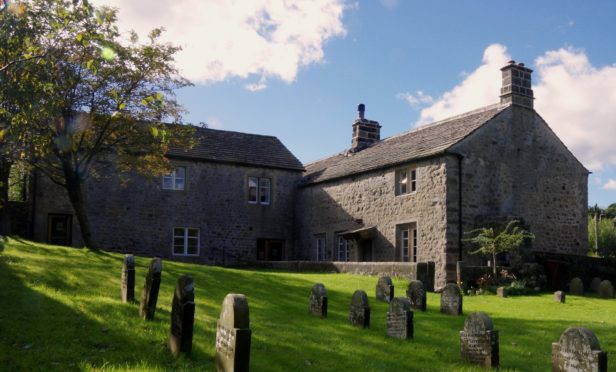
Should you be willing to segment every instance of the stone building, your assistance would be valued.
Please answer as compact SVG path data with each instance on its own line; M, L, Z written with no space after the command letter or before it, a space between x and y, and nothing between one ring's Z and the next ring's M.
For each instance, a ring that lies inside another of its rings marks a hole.
M305 165L306 171L297 192L296 203L296 238L295 251L299 258L309 260L398 261L434 261L436 265L436 285L441 286L456 279L456 261L478 260L476 256L470 257L463 241L464 232L492 223L519 219L537 236L532 245L532 251L586 255L587 248L587 170L570 152L533 108L533 92L531 88L531 70L513 61L502 69L503 83L499 103L380 140L380 123L365 119L364 106L360 104L358 117L353 124L352 148L342 153Z
M206 263L232 264L262 260L360 261L382 261L435 262L437 287L456 279L456 261L477 261L479 257L469 256L462 233L481 226L519 219L537 236L529 248L534 252L585 255L587 250L587 171L558 138L533 107L530 69L513 62L502 68L503 83L499 103L415 129L389 138L380 139L380 123L365 118L365 105L358 106L358 117L352 125L351 149L304 166L274 137L205 129L200 129L201 143L189 152L172 152L168 154L176 168L173 173L154 181L136 180L123 188L116 176L88 185L88 197L94 238L104 247L165 257L186 257ZM36 189L34 232L36 240L75 245L80 245L78 226L63 192L41 178Z
M150 180L133 176L129 183L123 186L118 177L108 177L87 183L87 197L93 237L100 247L141 254L227 265L262 259L288 259L287 252L293 244L293 200L296 182L301 178L303 167L294 155L275 137L199 128L197 132L198 145L188 151L173 151L168 154L175 169L171 174ZM66 196L66 191L51 183L47 178L39 177L36 188L34 234L36 240L65 245L83 246L79 226Z

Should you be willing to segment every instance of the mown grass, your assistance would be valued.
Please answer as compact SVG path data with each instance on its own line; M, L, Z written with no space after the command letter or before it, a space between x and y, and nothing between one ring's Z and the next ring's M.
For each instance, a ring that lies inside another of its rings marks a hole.
M138 318L138 304L123 304L120 300L120 277L123 255L43 245L26 241L10 239L0 253L0 370L213 370L215 330L222 300L227 293L244 293L249 299L252 336L251 367L252 371L449 371L453 370L474 371L480 369L460 363L459 333L466 318L439 314L439 295L429 292L427 313L415 312L415 338L409 342L387 338L385 320L387 305L373 299L377 277L341 274L304 274L219 268L165 261L158 305L154 321L146 322ZM500 333L501 370L550 371L551 345L568 326L583 325L594 331L605 351L616 353L616 300L569 296L565 305L554 302L551 294L502 299L492 295L464 297L464 313L483 311L489 314ZM171 299L176 279L183 274L190 274L195 280L196 313L192 355L174 359L167 350ZM372 316L370 329L356 329L347 324L348 307L353 291L360 288L366 290L371 299ZM325 283L329 293L329 315L325 320L310 316L306 309L311 286L317 282ZM140 294L149 259L138 257L136 261L137 279L136 292ZM406 285L403 279L394 279L397 295L403 295Z

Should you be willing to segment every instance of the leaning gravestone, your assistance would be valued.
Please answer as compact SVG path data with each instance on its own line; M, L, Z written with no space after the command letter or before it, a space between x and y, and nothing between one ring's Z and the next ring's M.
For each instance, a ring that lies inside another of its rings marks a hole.
M134 295L135 279L135 262L133 254L127 254L124 258L121 280L121 294L122 302L133 302L135 299Z
M393 299L394 295L394 286L390 277L388 276L384 276L379 278L376 288L376 299L385 302L389 303Z
M140 305L140 316L145 320L152 320L155 313L162 273L162 262L160 258L157 257L152 259L149 268L142 293Z
M599 293L599 288L601 281L601 279L597 277L594 277L591 282L590 286L591 290L595 293Z
M554 293L554 301L562 303L565 303L566 299L566 296L564 292L562 291L557 291L555 292Z
M387 314L387 335L390 337L404 340L413 338L413 312L411 309L411 302L406 298L402 297L398 297L391 300L389 307L389 311Z
M362 290L356 290L353 295L350 307L349 315L348 319L350 324L359 327L365 328L369 327L370 321L370 308L368 302L368 298L366 292Z
M603 280L600 284L598 293L600 297L605 298L613 298L614 296L614 288L612 284L609 280Z
M477 364L489 368L497 368L499 365L499 344L498 331L494 330L492 322L488 315L482 312L476 312L469 315L465 321L464 326L464 330L460 332L460 348L462 360L473 364Z
M578 277L576 277L571 280L569 287L569 292L573 295L583 296L584 292L584 286L583 281Z
M601 350L598 340L592 331L583 327L569 327L561 336L559 342L552 344L552 371L559 372L582 371L607 372L607 353Z
M311 293L309 300L309 312L314 315L325 317L327 316L328 302L328 298L326 289L324 285L320 283L316 283L312 288Z
M249 318L249 310L247 298L242 294L228 294L225 298L223 302L217 327L216 336L216 370L225 372L238 371L249 371L249 366L251 339L251 332Z
M171 322L169 341L169 346L172 354L176 356L182 353L190 353L192 349L192 343L195 305L194 302L194 286L193 279L189 276L183 276L178 279L172 303Z
M502 298L506 298L508 295L507 287L504 287L502 286L497 288L497 296Z
M440 311L447 314L454 315L461 315L462 313L463 300L461 290L457 284L452 283L448 283L441 292Z
M411 308L422 311L426 311L426 307L427 301L426 291L422 282L418 280L413 280L409 283L406 295L410 302Z

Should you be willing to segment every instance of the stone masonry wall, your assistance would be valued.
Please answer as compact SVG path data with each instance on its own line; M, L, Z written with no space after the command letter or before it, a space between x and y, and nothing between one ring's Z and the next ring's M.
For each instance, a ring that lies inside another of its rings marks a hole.
M335 240L338 233L363 227L376 226L377 235L373 241L373 261L401 261L400 247L396 243L396 225L416 222L418 230L418 262L435 261L435 285L439 287L445 284L447 280L455 280L455 264L457 257L453 260L453 271L446 272L446 259L445 248L447 244L446 187L448 157L441 157L417 162L346 178L303 187L297 190L296 207L296 259L309 260L316 260L315 235L326 234L326 260L337 260L337 249ZM417 173L417 192L399 196L395 196L395 170L416 165ZM356 249L351 250L350 261L358 261Z
M174 166L186 166L186 183L184 191L162 190L162 176L149 181L134 175L126 186L122 186L117 176L89 182L87 186L87 195L94 240L105 249L148 255L156 255L167 258L172 257L172 231L174 227L200 228L200 253L198 257L173 256L177 259L226 265L254 261L256 257L256 239L284 239L285 258L293 244L293 196L295 185L301 176L300 172L217 163L173 160ZM35 240L47 241L47 217L49 213L60 213L73 214L73 246L83 246L78 224L64 190L54 185L46 177L39 177L36 203ZM249 204L247 182L249 176L271 178L271 205Z
M532 251L585 255L587 251L587 171L566 148L539 115L531 110L515 106L511 106L466 139L454 146L451 150L463 155L462 166L462 209L463 231L469 231L488 220L499 217L504 220L521 217L537 238L532 242ZM465 254L464 259L477 263L477 256L470 257ZM450 173L458 173L453 168Z

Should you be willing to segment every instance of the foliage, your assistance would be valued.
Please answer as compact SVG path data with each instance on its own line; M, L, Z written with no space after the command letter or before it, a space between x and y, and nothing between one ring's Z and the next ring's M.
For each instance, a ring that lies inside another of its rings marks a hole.
M598 222L593 218L589 216L588 219L588 234L589 246L591 254L602 257L616 257L616 229L612 220L608 219L604 219ZM594 248L598 245L598 249Z
M180 48L158 41L163 29L155 29L149 34L147 42L141 43L133 32L125 42L116 25L116 10L108 7L95 8L87 1L33 0L16 5L18 11L0 13L2 28L0 54L0 119L4 148L9 149L7 155L27 161L57 184L65 188L78 218L85 243L93 248L83 189L88 179L106 174L133 170L142 175L153 176L167 172L171 168L165 155L171 146L183 147L191 145L192 127L166 124L162 121L180 122L183 109L175 100L175 90L188 85L188 81L178 76L173 57Z
M157 309L154 320L146 323L138 317L138 304L125 304L120 301L120 274L123 254L78 250L9 239L4 251L0 253L0 328L0 369L17 371L36 370L133 371L214 370L215 329L223 298L228 293L242 293L248 296L252 334L250 365L252 371L481 371L479 367L467 366L460 361L459 338L466 316L456 317L439 313L439 294L427 293L427 312L414 312L415 334L413 341L403 342L386 337L385 319L389 304L370 299L371 328L359 330L347 324L349 302L355 289L373 290L377 280L374 276L321 273L293 273L229 269L165 261ZM604 350L616 350L616 302L592 297L570 297L565 305L552 301L553 294L504 298L493 296L469 296L464 298L464 314L482 310L489 315L500 334L500 358L502 371L547 371L551 364L551 343L557 341L564 330L573 324L589 327L597 336ZM171 302L176 278L189 273L195 281L195 323L192 356L174 359L167 350ZM328 289L328 317L320 320L308 314L307 303L311 286L319 281ZM142 288L149 258L136 257L136 292ZM408 282L393 277L394 286L403 293Z
M606 217L611 219L616 218L616 203L611 203L605 210L605 215Z
M527 231L520 226L520 221L512 220L506 226L503 230L499 232L493 228L482 228L470 231L466 234L472 237L465 240L478 247L476 250L469 253L474 254L479 253L492 256L492 265L494 269L494 278L497 274L496 270L496 254L503 252L507 252L517 250L525 241L534 239L534 234Z

